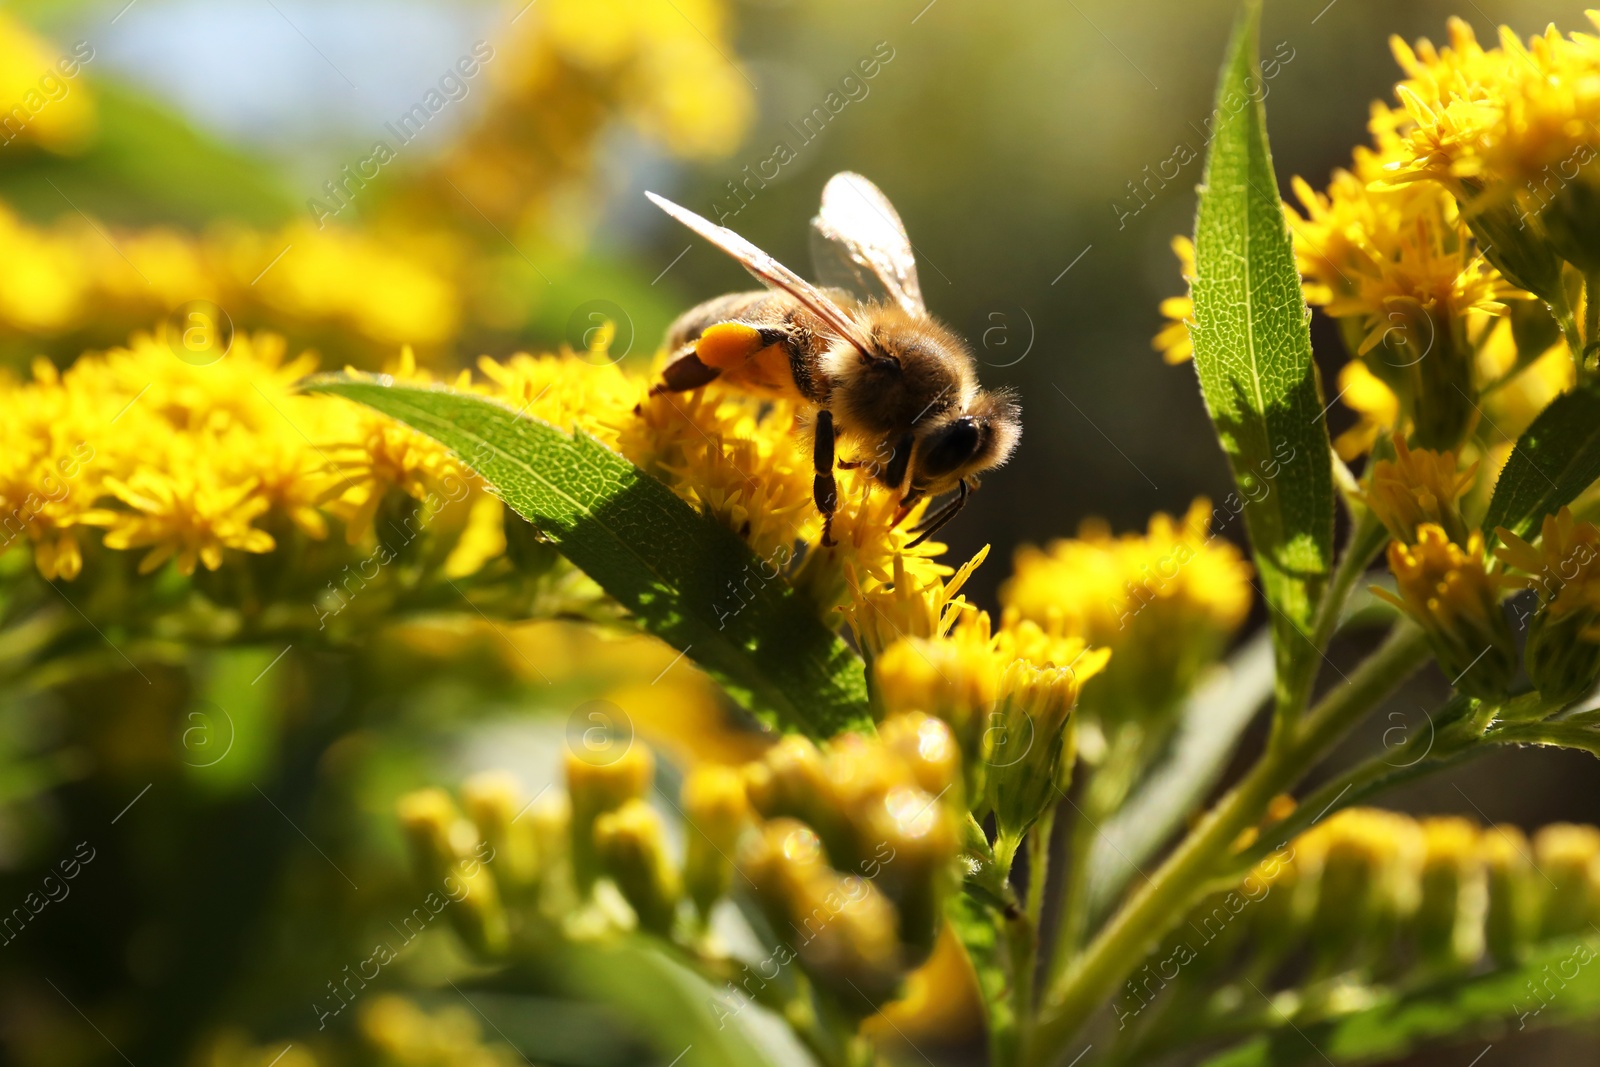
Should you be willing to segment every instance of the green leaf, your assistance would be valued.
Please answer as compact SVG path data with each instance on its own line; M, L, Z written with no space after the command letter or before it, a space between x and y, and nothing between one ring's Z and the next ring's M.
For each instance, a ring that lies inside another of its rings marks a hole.
M1015 1049L1017 1020L1011 995L1011 983L1001 931L1004 920L999 913L968 892L953 893L947 906L947 916L971 963L984 1012L995 1062L1005 1062L1004 1056Z
M1519 1030L1594 1018L1600 1015L1600 937L1561 939L1541 945L1523 965L1435 986L1411 995L1390 997L1352 1014L1322 1023L1293 1022L1275 1013L1276 1027L1208 1060L1202 1067L1290 1067L1301 1064L1358 1064L1389 1060L1427 1042L1497 1034L1509 1026Z
M1264 631L1251 640L1188 698L1181 712L1181 720L1170 747L1136 791L1111 818L1102 823L1094 839L1088 861L1088 911L1092 922L1105 913L1143 864L1189 816L1221 776L1240 736L1264 701L1272 695L1274 672L1271 646Z
M1251 0L1241 13L1222 74L1213 118L1214 130L1196 222L1196 276L1193 284L1195 365L1210 414L1232 468L1264 593L1272 609L1280 679L1309 668L1304 639L1329 572L1332 555L1334 498L1330 448L1310 344L1309 321L1270 155L1257 59L1259 2Z
M1600 391L1586 387L1558 397L1548 405L1519 439L1497 482L1483 525L1487 539L1493 539L1495 529L1502 526L1525 538L1538 529L1543 517L1559 510L1600 478Z
M734 697L769 724L821 737L871 722L862 661L819 618L816 608L779 578L764 578L770 570L738 537L676 496L670 489L588 435L572 435L485 398L459 392L326 375L309 381L306 388L358 400L435 438L495 486L507 505L533 523L567 557L631 612L643 628L679 648L721 682Z

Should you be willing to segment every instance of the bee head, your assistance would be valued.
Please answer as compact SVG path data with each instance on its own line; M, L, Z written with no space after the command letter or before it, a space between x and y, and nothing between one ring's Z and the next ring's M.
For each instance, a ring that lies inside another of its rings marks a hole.
M910 484L933 494L948 491L967 478L1002 465L1014 450L1021 431L1020 406L1010 391L987 392L979 390L964 408L953 409L919 428Z

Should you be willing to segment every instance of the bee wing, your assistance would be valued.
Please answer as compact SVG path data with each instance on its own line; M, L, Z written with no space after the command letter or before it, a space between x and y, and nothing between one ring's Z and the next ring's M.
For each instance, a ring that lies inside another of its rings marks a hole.
M812 251L817 263L819 281L875 296L885 296L911 315L927 316L912 246L898 213L884 194L866 178L853 172L842 172L831 178L823 190L819 214L812 221L813 234Z
M730 255L767 287L793 295L840 338L855 346L864 356L873 350L870 338L848 313L813 285L736 233L653 193L646 191L647 198L671 216Z

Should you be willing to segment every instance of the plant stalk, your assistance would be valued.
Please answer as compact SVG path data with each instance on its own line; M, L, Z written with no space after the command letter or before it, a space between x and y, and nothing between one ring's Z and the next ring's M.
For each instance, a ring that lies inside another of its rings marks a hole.
M1407 621L1395 626L1385 643L1354 672L1349 683L1334 690L1294 728L1290 741L1267 752L1238 785L1218 803L1123 909L1116 914L1050 994L1036 1028L1032 1065L1048 1064L1165 932L1171 929L1204 892L1214 868L1226 858L1241 832L1257 824L1271 799L1290 787L1375 705L1429 658L1428 646L1421 630Z

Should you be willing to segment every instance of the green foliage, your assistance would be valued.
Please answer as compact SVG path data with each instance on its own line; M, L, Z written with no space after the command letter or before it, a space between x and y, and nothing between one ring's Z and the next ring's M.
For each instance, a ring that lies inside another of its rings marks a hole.
M1518 441L1499 478L1482 527L1489 538L1498 526L1525 537L1537 531L1543 518L1571 502L1600 476L1600 391L1587 386L1556 398L1535 420Z
M1282 1013L1268 1012L1260 1021L1267 1031L1205 1062L1204 1067L1284 1067L1324 1063L1340 1065L1369 1063L1399 1056L1424 1043L1441 1039L1500 1034L1513 1025L1516 1030L1574 1021L1600 1013L1600 968L1594 959L1600 952L1600 936L1586 939L1565 939L1544 944L1520 966L1390 996L1349 1015L1322 1023L1297 1022Z
M1213 115L1214 131L1196 222L1194 359L1204 397L1237 483L1264 594L1272 607L1281 679L1308 667L1304 639L1331 567L1333 531L1333 496L1330 449L1311 350L1307 312L1271 161L1257 62L1259 4L1250 3L1241 16L1225 63Z
M680 649L719 680L748 709L771 724L820 738L871 722L861 660L819 620L816 608L780 579L766 579L767 568L736 535L696 511L660 483L587 435L569 436L553 426L516 413L495 402L466 394L333 376L316 379L307 387L365 403L441 441L496 488L503 499L634 615L642 627ZM729 613L716 609L730 587L749 597L746 608Z

